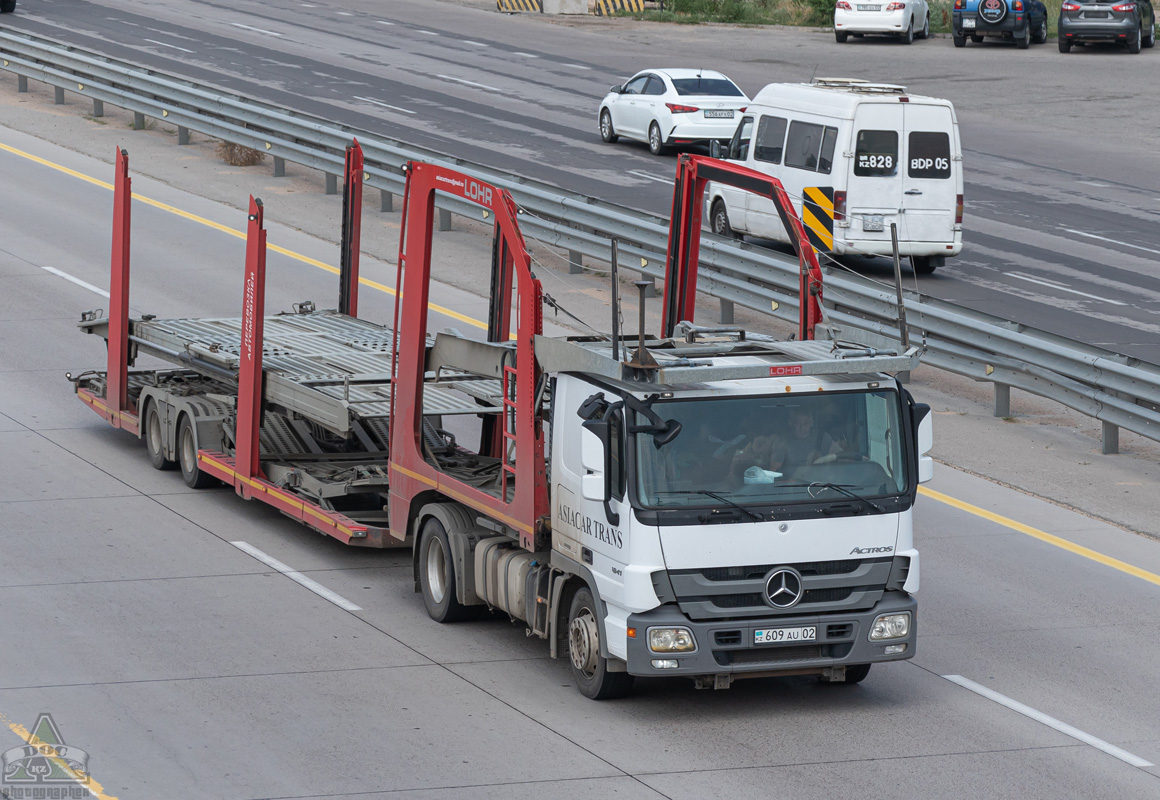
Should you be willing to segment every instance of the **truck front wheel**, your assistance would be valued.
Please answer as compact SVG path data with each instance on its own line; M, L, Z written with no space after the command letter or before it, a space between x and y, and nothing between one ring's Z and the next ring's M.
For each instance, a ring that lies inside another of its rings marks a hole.
M575 593L570 606L568 632L568 647L572 674L576 685L581 694L593 700L613 699L627 695L632 687L635 678L626 672L609 672L607 659L600 655L600 626L596 603L590 589L585 585Z
M419 569L420 585L426 610L430 617L440 623L459 621L467 618L474 610L460 604L456 595L456 576L448 537L442 524L437 518L430 518L424 523L421 533L419 556Z

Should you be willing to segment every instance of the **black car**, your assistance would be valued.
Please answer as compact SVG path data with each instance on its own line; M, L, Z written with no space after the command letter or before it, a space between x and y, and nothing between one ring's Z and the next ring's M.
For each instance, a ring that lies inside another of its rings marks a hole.
M1068 53L1074 44L1093 42L1115 43L1125 45L1130 53L1140 53L1141 47L1152 48L1156 43L1155 13L1150 0L1114 0L1110 2L1088 2L1084 0L1065 0L1061 7L1058 23L1058 41L1060 53Z
M1048 36L1048 14L1045 4L1039 0L954 0L952 12L952 36L955 47L964 47L968 36L974 43L980 43L986 38L999 38L1014 41L1020 49L1026 49L1033 42L1039 44L1046 43Z

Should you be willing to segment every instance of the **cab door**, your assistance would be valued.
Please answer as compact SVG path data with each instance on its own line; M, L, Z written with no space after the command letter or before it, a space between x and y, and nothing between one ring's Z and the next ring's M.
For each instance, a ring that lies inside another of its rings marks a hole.
M783 116L762 114L758 120L752 147L750 166L756 170L783 181L781 168L788 120ZM746 214L749 234L766 238L786 241L788 237L772 199L755 193L745 192Z
M945 106L912 104L904 105L905 135L905 172L902 202L905 238L910 242L938 244L929 254L946 253L945 246L954 243L954 223L957 195L961 193L961 162L951 109ZM926 255L918 249L911 250L916 254Z
M613 127L618 132L639 139L643 132L640 127L640 112L638 108L638 104L642 98L644 88L650 76L642 75L629 81L613 107Z
M724 202L730 225L735 232L749 232L747 212L747 191L723 184L717 184L715 188ZM754 117L749 115L742 118L730 142L726 160L750 166L750 149L754 124Z
M892 223L897 224L900 241L905 238L902 213L904 171L901 164L903 130L902 103L891 104L877 103L862 103L856 109L853 128L853 157L849 162L847 181L847 205L846 252L857 255L860 251L859 242L873 243L867 252L889 252Z

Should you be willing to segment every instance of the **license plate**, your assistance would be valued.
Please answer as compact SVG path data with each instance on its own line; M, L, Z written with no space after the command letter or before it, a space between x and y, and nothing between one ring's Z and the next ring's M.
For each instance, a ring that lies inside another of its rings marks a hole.
M884 231L884 219L882 215L864 215L862 219L864 231Z
M974 18L964 17L962 23L964 29L974 29L976 26L976 21Z
M1094 11L1083 12L1083 19L1106 19L1110 16L1109 12Z
M860 4L856 7L860 11L881 11L881 5L873 5Z
M732 119L734 116L734 111L730 109L706 109L704 112L704 118L725 119Z
M762 644L816 641L816 626L803 627L781 628L754 630L754 644Z

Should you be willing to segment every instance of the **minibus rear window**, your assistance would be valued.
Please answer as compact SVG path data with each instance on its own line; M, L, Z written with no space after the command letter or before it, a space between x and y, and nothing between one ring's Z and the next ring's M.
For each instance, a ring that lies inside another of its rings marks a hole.
M893 176L897 174L898 156L898 132L889 130L863 130L858 132L856 141L854 175L859 176L876 177Z
M836 128L795 121L790 123L785 152L785 165L811 171L829 173L831 169L837 134Z
M911 132L909 136L908 173L911 178L936 179L945 179L951 177L951 159L949 141L949 135L945 132Z
M763 116L759 122L754 156L756 160L776 164L781 164L787 122L786 118Z

